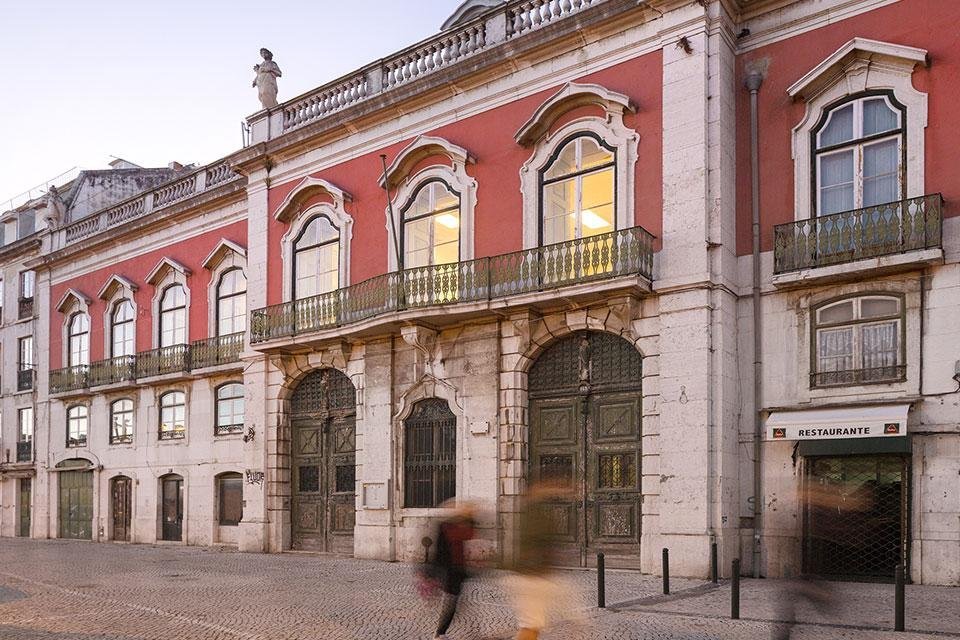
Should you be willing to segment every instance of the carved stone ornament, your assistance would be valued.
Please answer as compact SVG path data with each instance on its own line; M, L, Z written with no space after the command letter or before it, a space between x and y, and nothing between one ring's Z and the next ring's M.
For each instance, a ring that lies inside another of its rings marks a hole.
M260 48L260 54L264 61L252 67L256 75L251 87L257 88L259 99L263 108L269 108L276 107L278 103L277 98L278 93L277 78L281 77L282 73L279 67L273 60L273 54L267 48Z

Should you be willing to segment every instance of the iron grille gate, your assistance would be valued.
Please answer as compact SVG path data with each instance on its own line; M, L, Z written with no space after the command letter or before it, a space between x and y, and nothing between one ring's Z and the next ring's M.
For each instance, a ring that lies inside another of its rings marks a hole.
M897 455L853 455L838 457L811 457L805 461L804 516L804 573L842 579L893 580L896 565L902 563L906 569L908 560L909 472L909 457Z
M641 382L642 364L640 355L633 345L618 336L599 332L580 332L557 341L540 355L531 368L528 377L530 400L530 446L528 474L531 480L557 482L567 485L571 491L565 496L556 498L543 507L541 517L549 524L560 562L581 566L591 561L596 551L603 550L613 566L638 566L640 545L640 486Z
M298 549L353 554L353 537L355 521L355 506L356 392L353 384L346 375L336 369L322 369L309 372L298 385L291 398L291 420L293 428L292 455L292 508L293 548Z
M417 402L404 423L405 439L404 462L405 490L405 507L435 507L455 496L456 480L456 420L445 399L430 398Z

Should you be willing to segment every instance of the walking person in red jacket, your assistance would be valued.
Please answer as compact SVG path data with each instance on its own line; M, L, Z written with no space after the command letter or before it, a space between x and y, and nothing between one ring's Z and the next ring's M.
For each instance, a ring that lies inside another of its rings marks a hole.
M455 614L463 583L470 577L466 557L466 543L474 537L474 508L468 504L460 504L451 515L440 523L437 534L436 555L429 569L432 576L442 590L441 613L436 631L435 638L445 638Z

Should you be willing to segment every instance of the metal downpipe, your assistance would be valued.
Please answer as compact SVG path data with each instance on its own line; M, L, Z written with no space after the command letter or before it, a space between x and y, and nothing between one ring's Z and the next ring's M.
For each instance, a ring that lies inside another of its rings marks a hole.
M754 361L753 408L754 432L753 436L754 452L753 486L754 504L752 570L754 578L760 578L762 520L763 516L761 471L762 424L760 413L762 397L762 345L760 300L761 302L759 180L758 107L758 92L763 80L762 74L753 71L745 78L745 84L750 93L750 134L751 180L752 244L752 273L753 339Z

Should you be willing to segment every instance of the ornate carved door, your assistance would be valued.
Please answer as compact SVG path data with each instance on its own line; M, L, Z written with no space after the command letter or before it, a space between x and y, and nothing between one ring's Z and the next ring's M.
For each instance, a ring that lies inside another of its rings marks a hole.
M292 547L298 549L353 554L353 535L355 520L355 432L356 406L354 386L347 376L333 368L310 372L300 383L291 398L292 455Z
M530 403L530 435L529 476L533 482L552 481L567 485L569 492L545 505L543 516L551 522L561 561L573 565L585 565L594 561L596 551L603 550L613 566L635 566L639 565L640 513L641 357L632 344L616 336L597 332L580 332L560 340L542 353L530 370L528 384Z
M131 508L131 479L122 475L112 479L111 486L112 534L112 540L130 542Z

